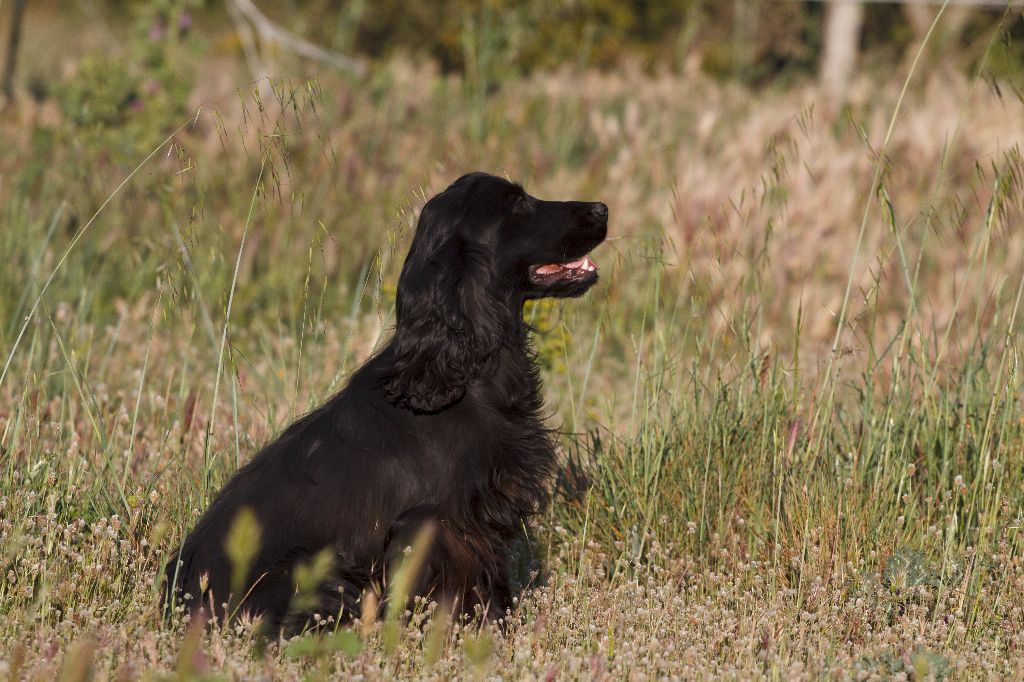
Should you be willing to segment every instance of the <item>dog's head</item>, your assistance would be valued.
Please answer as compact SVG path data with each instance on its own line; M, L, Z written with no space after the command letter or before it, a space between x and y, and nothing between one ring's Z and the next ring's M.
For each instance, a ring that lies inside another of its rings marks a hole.
M397 326L391 366L385 374L385 390L395 402L420 411L437 411L461 397L468 382L490 368L503 341L517 333L523 302L530 298L582 296L598 279L597 267L588 254L607 237L608 207L599 202L547 201L530 196L518 184L481 172L463 176L424 206L399 282L397 297Z

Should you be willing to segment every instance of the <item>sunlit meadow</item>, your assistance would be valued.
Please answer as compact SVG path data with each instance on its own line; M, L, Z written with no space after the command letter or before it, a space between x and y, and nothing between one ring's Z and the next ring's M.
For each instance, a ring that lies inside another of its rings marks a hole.
M292 77L233 86L228 63L212 63L169 131L104 136L68 125L46 105L25 104L0 129L0 670L15 679L181 677L224 678L588 678L955 679L1024 676L1024 580L1020 532L1024 494L1024 405L1021 400L1021 298L1024 285L1024 105L1015 92L980 72L965 76L923 61L855 81L847 107L831 104L811 84L757 92L697 76L632 70L556 70L493 86L396 57L361 79ZM611 207L610 240L594 254L603 280L585 300L533 305L527 311L564 460L551 509L531 524L532 545L522 550L526 589L502 626L451 623L431 605L338 628L324 613L325 631L263 646L244 622L211 630L160 621L158 590L162 564L224 480L278 430L336 390L391 332L396 279L420 206L454 178L474 168L507 175L540 197L602 200Z

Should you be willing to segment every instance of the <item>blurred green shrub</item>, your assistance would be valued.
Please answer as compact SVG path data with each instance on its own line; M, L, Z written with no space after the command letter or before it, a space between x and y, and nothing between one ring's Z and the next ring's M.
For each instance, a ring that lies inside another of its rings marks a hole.
M71 137L79 143L85 152L100 152L115 161L137 158L140 153L147 153L187 117L186 104L194 83L193 59L186 58L185 52L192 48L191 13L197 0L156 0L134 5L132 28L122 51L101 50L86 56L73 75L57 86L55 94Z
M334 30L352 38L345 46L371 56L383 56L396 50L431 55L447 71L471 71L478 55L467 49L467 40L497 53L493 66L504 75L554 67L567 63L608 67L630 55L649 62L656 58L670 62L694 42L716 42L731 34L727 24L718 19L731 19L732 3L717 3L706 0L667 0L655 3L636 0L486 0L482 3L471 0L441 0L431 3L409 3L398 0L380 0L358 14L320 23L321 39L339 44L329 33ZM766 45L779 36L758 32ZM319 11L332 11L311 2Z
M560 317L560 303L554 299L539 299L527 301L524 311L524 318L536 332L533 339L538 363L544 369L563 376L568 370L566 363L566 344L572 336Z

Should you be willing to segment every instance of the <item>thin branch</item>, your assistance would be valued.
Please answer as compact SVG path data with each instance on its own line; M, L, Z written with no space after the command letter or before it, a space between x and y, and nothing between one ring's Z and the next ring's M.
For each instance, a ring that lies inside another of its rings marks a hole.
M330 51L294 35L272 21L250 0L229 0L230 4L247 19L256 28L261 40L278 44L295 53L307 58L324 63L356 76L365 75L367 68L364 61Z
M234 2L228 2L227 7L235 25L245 61L250 72L254 83L260 83L260 89L264 89L264 79L270 75L262 60L251 25L247 21L245 16Z

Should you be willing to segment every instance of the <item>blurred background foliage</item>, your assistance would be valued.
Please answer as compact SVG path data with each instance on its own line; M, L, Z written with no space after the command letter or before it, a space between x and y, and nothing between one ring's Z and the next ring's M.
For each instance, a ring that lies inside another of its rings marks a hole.
M787 88L816 79L823 54L823 38L829 2L788 0L442 0L412 3L401 0L289 0L275 3L263 2L258 10L268 22L329 52L383 66L397 58L434 64L443 75L461 78L462 95L478 105L504 85L539 72L588 70L680 75L760 90ZM20 62L12 84L37 102L56 102L61 126L35 126L34 149L44 158L58 146L72 144L83 153L99 147L111 159L133 159L152 147L196 108L188 96L233 68L226 60L247 59L251 77L305 77L309 66L283 70L279 59L289 49L276 46L272 71L259 62L251 28L239 14L240 3L205 0L156 0L150 3L121 0L33 0L25 12ZM1013 10L990 4L982 8L950 4L945 18L928 44L926 59L969 76L979 72L1020 94L1024 82L1023 21L1006 19ZM864 3L857 61L862 70L884 74L910 59L927 32L936 4ZM10 24L20 2L0 2L0 39L9 42ZM380 94L382 106L390 87L387 67L372 70L368 85ZM479 122L469 130L478 137L483 133ZM992 35L1000 35L998 49L992 49Z
M277 18L297 31L341 51L373 57L388 56L398 52L435 59L445 71L469 71L475 67L473 44L485 45L499 57L495 64L507 78L510 68L523 74L569 63L609 69L629 60L650 69L699 69L716 78L733 78L756 85L775 81L780 77L814 76L822 43L822 28L826 3L789 0L509 0L441 0L414 4L400 0L333 2L329 0L291 1L277 4ZM901 56L917 39L913 23L899 4L869 3L864 10L863 46L881 61ZM962 53L963 65L969 68L984 50L987 37L1001 16L998 8L975 9L943 49Z
M317 43L346 54L378 59L399 54L435 60L443 71L471 74L476 69L494 70L486 76L494 81L569 64L607 69L629 61L647 69L700 70L713 77L760 85L778 82L779 78L813 77L822 47L823 21L827 3L792 0L662 0L437 0L433 2L346 0L289 0L262 4L261 10L282 26ZM129 31L155 40L184 32L174 21L184 13L208 34L232 26L227 5L207 0L136 2L120 0L62 0L31 3L30 13L65 15L101 23L105 52L118 47ZM869 62L884 63L900 58L921 37L912 12L899 3L869 3L865 7L861 42ZM963 67L969 70L983 54L990 35L1003 14L996 4L971 9L951 2L952 10L963 14L945 40L932 43L946 55L954 54ZM141 58L154 65L168 56L152 45L145 55L128 53L126 63ZM26 65L34 78L45 78L46 59ZM1010 40L1024 35L1020 22L1010 30ZM233 39L220 36L217 46L231 48ZM1004 60L1007 69L1020 66L1020 60ZM0 21L8 22L7 10Z

